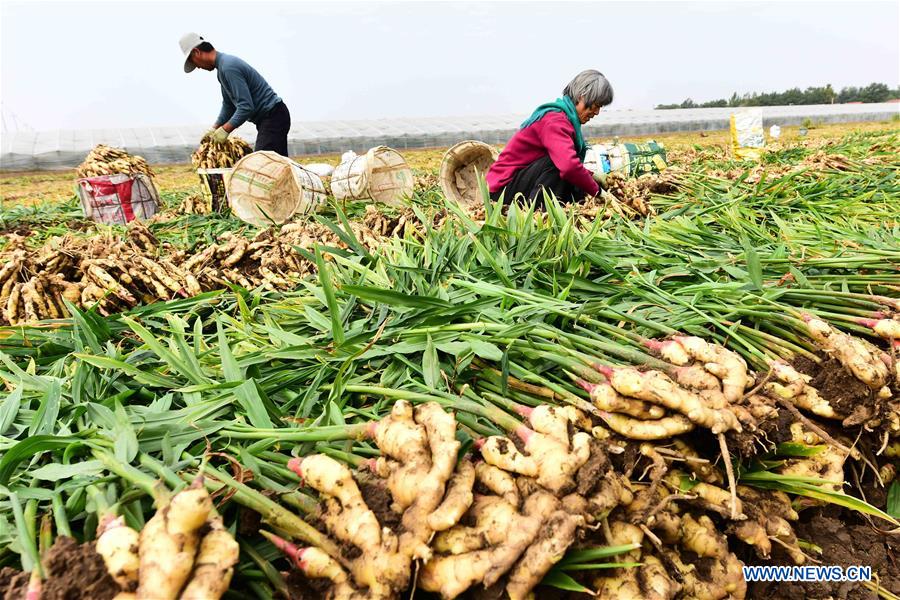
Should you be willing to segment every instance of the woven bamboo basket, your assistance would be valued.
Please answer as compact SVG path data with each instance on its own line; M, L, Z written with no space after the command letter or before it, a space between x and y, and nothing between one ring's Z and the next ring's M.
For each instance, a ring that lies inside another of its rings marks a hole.
M412 197L414 186L413 173L400 153L383 145L370 149L365 155L355 156L349 160L343 162L335 168L331 178L331 190L336 200L358 199L371 199L377 202L390 205L399 205L403 199Z
M259 151L245 156L235 164L232 173L227 176L226 185L228 199L234 214L246 222L259 226L283 223L296 214L305 214L317 211L326 202L326 193L321 178L288 158L271 151Z
M497 160L499 153L495 148L485 143L474 140L467 140L458 143L451 147L445 154L442 160L439 176L440 185L446 197L467 208L472 208L483 204L484 200L481 196L479 184L479 177L483 177L491 165Z

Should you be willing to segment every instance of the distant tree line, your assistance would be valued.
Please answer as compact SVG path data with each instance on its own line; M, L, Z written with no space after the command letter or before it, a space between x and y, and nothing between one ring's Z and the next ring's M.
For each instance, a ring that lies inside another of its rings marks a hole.
M689 98L680 103L656 105L656 109L699 108L720 107L761 106L804 105L856 102L871 103L883 102L900 97L900 87L893 89L882 83L872 83L864 87L847 86L836 92L829 83L822 87L809 87L804 90L796 87L782 92L733 94L730 98L698 103Z

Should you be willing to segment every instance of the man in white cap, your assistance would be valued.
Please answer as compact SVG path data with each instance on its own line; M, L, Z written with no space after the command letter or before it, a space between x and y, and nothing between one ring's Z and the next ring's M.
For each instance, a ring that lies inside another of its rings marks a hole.
M217 51L213 45L195 33L187 33L180 40L180 47L185 57L184 70L187 74L197 67L209 71L216 70L222 93L222 107L213 127L205 136L220 141L225 141L230 133L247 121L254 123L258 130L255 150L271 150L288 157L287 135L290 128L290 114L285 104L256 70L240 58Z

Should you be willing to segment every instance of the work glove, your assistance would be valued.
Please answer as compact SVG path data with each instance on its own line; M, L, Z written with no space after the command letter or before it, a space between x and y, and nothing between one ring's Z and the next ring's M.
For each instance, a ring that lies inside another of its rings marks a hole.
M209 128L211 129L207 130L201 138L201 143L205 142L211 139L212 136L216 130L216 128Z
M210 139L215 142L219 143L223 143L227 140L229 133L222 127L217 128L212 134Z
M601 189L608 189L607 180L607 175L601 171L591 173L593 178L598 184Z

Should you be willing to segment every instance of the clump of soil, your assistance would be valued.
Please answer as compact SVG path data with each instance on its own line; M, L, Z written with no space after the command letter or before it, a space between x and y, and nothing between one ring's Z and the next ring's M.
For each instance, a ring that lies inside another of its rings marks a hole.
M819 391L820 395L827 399L839 414L850 415L861 407L871 407L874 403L875 397L871 390L844 367L835 359L830 359L818 364L804 356L793 361L793 365L798 371L812 377L810 384Z
M759 429L764 435L764 439L768 445L774 446L781 443L790 441L792 437L790 430L790 426L796 421L795 417L787 410L780 406L776 406L777 410L777 417L763 420L759 424ZM751 456L755 453L750 453L745 456Z
M109 574L101 556L96 552L93 543L79 544L71 537L61 536L56 539L44 561L45 578L42 583L41 600L111 600L122 591L120 587ZM0 588L4 599L23 598L31 575L7 567L0 570Z
M254 510L242 507L239 511L237 525L238 534L247 537L251 537L259 532L262 524L260 514Z
M834 359L829 358L820 364L805 358L794 360L794 366L800 371L812 377L810 384L818 390L821 395L829 401L837 413L844 417L840 424L845 429L861 426L866 430L877 432L875 437L881 438L879 431L883 431L890 426L891 416L896 409L892 406L893 398L879 398L877 394ZM895 386L893 392L895 396L900 390Z
M3 599L8 600L24 598L26 593L30 577L29 573L27 573L8 567L3 567L0 571L0 593Z
M822 548L822 555L817 557L823 565L839 565L843 567L855 565L872 566L873 575L877 573L882 587L895 593L900 590L900 558L897 554L899 543L888 536L880 534L867 524L855 521L854 517L838 507L830 506L814 512L801 513L801 522L794 526L799 538L812 542ZM870 600L878 597L859 583L851 582L757 582L749 585L747 597L770 600L802 598L832 598L846 600ZM792 564L786 557L775 554L770 564ZM760 560L749 559L744 564L763 564Z
M591 452L588 461L580 467L576 475L577 487L576 492L582 495L586 495L593 490L601 479L604 473L610 469L610 462L602 446L594 440L591 444Z
M393 510L391 506L393 501L391 497L390 492L386 486L382 481L370 476L363 476L358 477L357 482L361 493L367 505L375 515L378 521L383 527L387 527L396 533L399 531L402 515Z
M93 543L78 544L73 538L62 536L56 539L45 560L46 578L44 582L41 596L41 600L105 600L113 598L122 590L108 572L102 558L95 550Z
M297 570L292 570L286 573L283 573L289 596L288 600L317 600L326 597L328 591L331 586L331 582L326 579L307 578L303 573Z
M776 406L776 416L759 421L755 432L745 427L743 431L729 431L725 433L729 451L745 459L752 458L762 452L766 452L783 442L791 441L791 426L796 420L792 414L780 406ZM719 450L710 448L713 457Z
M0 228L0 235L4 236L8 236L27 237L32 234L33 230L32 228L26 225L14 225L7 228Z

